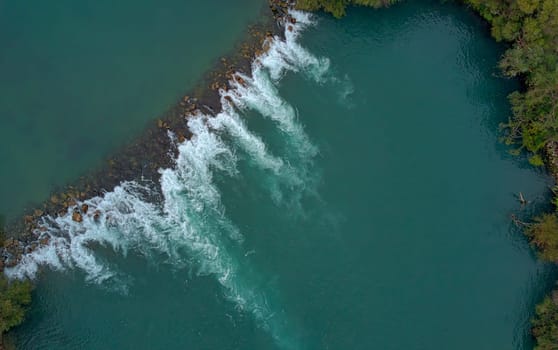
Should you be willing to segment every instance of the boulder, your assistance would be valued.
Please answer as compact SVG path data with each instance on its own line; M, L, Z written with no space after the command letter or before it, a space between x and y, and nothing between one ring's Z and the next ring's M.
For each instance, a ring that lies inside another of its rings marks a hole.
M50 241L50 237L46 236L47 237L44 237L39 240L39 244L42 246L44 246L48 245Z
M82 216L79 212L75 211L72 215L72 220L76 222L81 223L83 221L83 217Z

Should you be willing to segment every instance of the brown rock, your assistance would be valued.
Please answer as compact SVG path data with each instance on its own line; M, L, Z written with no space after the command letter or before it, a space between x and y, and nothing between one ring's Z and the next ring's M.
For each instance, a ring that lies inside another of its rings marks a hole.
M83 214L87 214L89 207L88 205L84 203L84 205L83 203L81 207L81 211Z
M34 242L30 244L26 247L26 252L27 254L36 250L38 247L39 246L37 242Z
M239 84L240 84L244 86L246 85L246 83L242 77L237 75L236 74L235 79Z
M50 237L44 237L40 239L39 242L40 245L44 246L48 245L50 241Z
M83 219L82 215L78 212L77 211L72 214L72 220L76 222L80 223L84 220Z
M4 245L6 248L13 248L17 246L17 242L12 238L7 238L9 239L5 240Z

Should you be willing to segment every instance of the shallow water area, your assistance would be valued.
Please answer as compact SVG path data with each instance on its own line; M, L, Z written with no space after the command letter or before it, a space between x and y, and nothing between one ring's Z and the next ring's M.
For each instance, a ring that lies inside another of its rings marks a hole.
M531 349L527 326L535 303L548 288L552 270L538 262L519 231L511 224L510 214L527 217L547 202L548 178L521 159L508 156L506 147L498 143L498 125L510 113L506 97L516 83L499 78L496 63L502 51L486 34L477 18L457 6L423 1L399 5L387 10L353 9L340 22L322 15L316 21L301 13L293 13L298 22L282 42L276 38L268 52L254 63L251 74L233 82L233 89L222 93L223 112L216 116L198 114L187 122L194 137L180 145L175 167L162 169L161 184L125 183L104 196L86 200L90 208L102 212L100 220L87 217L78 225L69 216L45 219L50 245L27 256L19 266L6 272L12 276L35 276L41 264L51 269L40 276L29 321L14 333L23 349L187 348L204 349ZM520 190L532 203L522 208L514 197ZM157 186L163 197L153 202L149 194Z

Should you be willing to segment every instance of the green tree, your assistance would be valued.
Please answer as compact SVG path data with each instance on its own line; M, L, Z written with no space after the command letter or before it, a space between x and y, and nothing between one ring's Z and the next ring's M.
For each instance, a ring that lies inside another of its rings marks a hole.
M346 7L350 5L356 5L374 7L374 8L385 7L400 1L401 0L297 0L297 8L303 10L314 11L319 10L323 10L329 13L338 18L345 16Z
M11 328L18 325L23 321L26 309L26 308L31 302L31 292L32 286L29 281L10 281L4 276L0 276L0 333L4 333Z
M533 245L537 248L542 259L552 262L558 262L558 217L552 213L548 213L536 218L533 223L526 227L525 233Z
M547 297L543 302L537 305L535 318L532 321L532 333L536 340L537 344L534 350L558 350L558 307L555 302L551 297Z
M9 281L3 273L3 269L0 267L0 349L2 342L2 334L9 330L9 329L22 323L25 315L26 309L31 302L31 294L32 286L31 282L27 280L25 281ZM0 236L3 236L3 221L0 217Z

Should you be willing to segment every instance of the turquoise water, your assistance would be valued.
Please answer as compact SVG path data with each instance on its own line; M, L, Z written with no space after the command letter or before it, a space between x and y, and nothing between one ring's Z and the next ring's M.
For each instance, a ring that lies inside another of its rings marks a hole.
M527 217L546 201L548 178L508 152L498 141L498 125L510 112L505 96L516 84L498 77L496 63L503 49L492 42L475 17L458 7L425 2L407 3L385 11L354 9L341 21L319 16L316 24L305 15L296 12L297 25L284 42L276 40L269 51L254 65L252 75L223 96L223 112L213 117L199 115L187 121L194 137L181 145L175 168L162 170L161 183L125 183L103 197L86 200L90 208L101 211L99 222L87 215L79 225L68 216L44 219L50 244L26 256L21 264L6 272L12 276L38 276L38 287L28 321L14 333L22 349L178 349L531 349L527 326L534 305L547 289L551 272L537 260L519 231L510 222L511 213ZM522 208L514 197L520 190L532 203ZM160 201L150 201L154 190L160 191ZM36 271L42 264L51 267L39 276Z
M157 118L193 87L204 71L210 68L220 56L228 53L241 38L248 24L256 21L265 2L261 0L215 1L192 0L180 1L81 1L62 0L57 2L2 0L0 6L0 139L2 143L0 150L0 213L12 217L19 213L27 204L44 201L55 186L61 186L98 164L115 147L123 145L142 130L148 121Z

